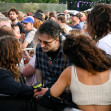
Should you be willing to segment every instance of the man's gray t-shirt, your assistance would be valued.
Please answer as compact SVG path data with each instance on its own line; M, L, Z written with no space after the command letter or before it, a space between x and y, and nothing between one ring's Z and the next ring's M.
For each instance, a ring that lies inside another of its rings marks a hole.
M28 42L27 48L33 48L33 41L35 34L35 32L38 30L34 28L29 32L27 33L29 34L27 34L24 42Z

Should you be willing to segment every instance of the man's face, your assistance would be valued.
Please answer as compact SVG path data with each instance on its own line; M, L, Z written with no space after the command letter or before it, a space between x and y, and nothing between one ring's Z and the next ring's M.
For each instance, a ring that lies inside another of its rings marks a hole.
M24 28L26 31L30 31L31 26L32 28L32 23L23 23Z
M57 18L57 23L60 24L61 24L61 20L58 20Z
M72 22L76 22L78 19L79 18L75 16L71 16L71 20Z
M39 34L38 40L41 46L41 47L44 52L52 51L53 52L57 50L55 50L57 46L58 45L56 45L58 41L57 39L59 38L55 39L53 38L48 36L47 34Z
M56 22L58 20L54 17L51 17L50 19Z
M14 11L10 11L9 16L9 18L13 21L15 21L16 20L18 16Z

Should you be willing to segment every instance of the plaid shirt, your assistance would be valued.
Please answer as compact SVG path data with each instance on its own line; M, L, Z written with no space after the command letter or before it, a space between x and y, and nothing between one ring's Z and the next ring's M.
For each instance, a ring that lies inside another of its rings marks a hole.
M44 83L44 87L46 87L50 88L56 81L60 75L63 71L64 69L63 65L65 64L65 67L68 67L70 65L69 60L67 57L64 64L63 53L62 46L60 46L60 49L58 55L53 59L52 63L49 62L49 58L46 52L43 52L41 47L39 43L36 49L36 59L35 68L40 70L42 72Z

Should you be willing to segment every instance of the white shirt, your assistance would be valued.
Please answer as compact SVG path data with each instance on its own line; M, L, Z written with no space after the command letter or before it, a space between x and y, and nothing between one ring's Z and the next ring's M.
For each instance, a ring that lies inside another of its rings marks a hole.
M100 49L104 50L107 54L111 55L111 32L104 37L98 41L97 45Z
M67 25L66 24L65 28L68 32L73 29L69 26Z

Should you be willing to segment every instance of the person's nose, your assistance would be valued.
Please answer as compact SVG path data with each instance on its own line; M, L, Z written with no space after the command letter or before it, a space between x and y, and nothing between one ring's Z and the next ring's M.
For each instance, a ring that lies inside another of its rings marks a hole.
M43 47L45 46L45 45L43 41L42 40L40 44L42 48Z
M24 27L26 24L23 24Z

